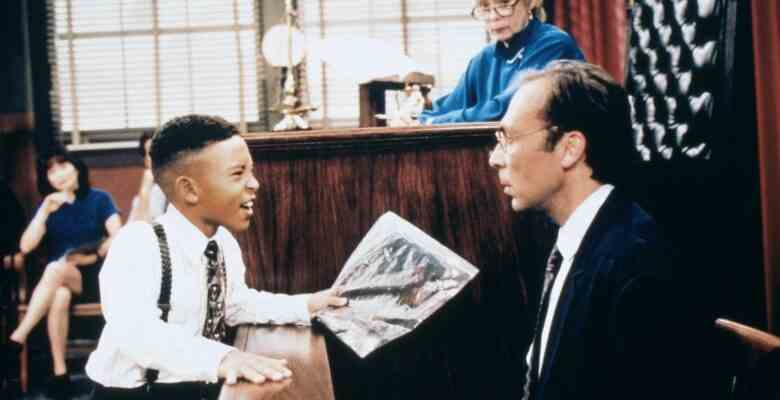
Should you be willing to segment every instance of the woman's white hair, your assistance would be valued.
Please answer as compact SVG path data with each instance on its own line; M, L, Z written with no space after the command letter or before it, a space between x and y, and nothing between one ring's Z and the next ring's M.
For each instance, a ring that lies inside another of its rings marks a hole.
M543 22L546 21L547 17L546 13L544 9L543 4L544 0L524 0L528 5L531 14L537 19Z

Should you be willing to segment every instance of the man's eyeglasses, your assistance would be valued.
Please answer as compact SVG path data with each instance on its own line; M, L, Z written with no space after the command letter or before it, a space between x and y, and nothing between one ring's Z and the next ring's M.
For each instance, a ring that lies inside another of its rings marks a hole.
M490 17L491 11L495 11L499 16L503 17L507 17L512 15L514 11L514 7L519 0L514 0L497 5L486 7L474 7L471 12L471 16L475 19L481 21L487 21Z
M548 125L541 128L532 131L510 136L507 136L504 130L500 128L500 129L495 132L495 134L499 147L504 154L508 154L508 146L515 140L523 137L532 135L540 132L553 131L557 130L559 127L552 125Z

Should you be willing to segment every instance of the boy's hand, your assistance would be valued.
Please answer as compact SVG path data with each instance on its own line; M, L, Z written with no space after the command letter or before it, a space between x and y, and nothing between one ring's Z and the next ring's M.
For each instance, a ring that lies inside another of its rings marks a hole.
M283 359L276 359L253 354L237 350L233 350L224 357L221 362L218 371L218 377L225 379L225 383L230 385L237 383L241 378L259 385L267 380L278 381L292 377L292 372L286 367L287 361Z
M337 295L340 294L334 289L327 289L310 295L307 306L310 314L314 314L320 310L329 307L341 307L348 304L348 299Z

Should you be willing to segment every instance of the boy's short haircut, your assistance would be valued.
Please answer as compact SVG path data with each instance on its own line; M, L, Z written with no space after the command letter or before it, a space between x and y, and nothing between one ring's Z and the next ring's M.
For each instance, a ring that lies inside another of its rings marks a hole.
M226 140L240 133L236 127L222 118L214 116L192 114L178 117L165 123L153 136L150 154L152 161L152 170L156 181L160 183L160 174L167 168L174 164L183 157L196 153L211 143Z

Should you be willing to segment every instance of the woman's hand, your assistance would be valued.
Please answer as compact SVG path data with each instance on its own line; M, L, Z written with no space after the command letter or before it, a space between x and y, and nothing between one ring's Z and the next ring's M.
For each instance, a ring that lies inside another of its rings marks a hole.
M54 192L45 197L32 220L21 237L19 247L22 254L27 254L34 250L39 244L46 232L46 222L50 214L55 212L65 203L73 203L75 200L75 193L71 192Z
M75 200L75 194L70 192L55 192L48 195L44 200L42 209L46 212L47 216L57 211L63 204L68 203L72 204Z

